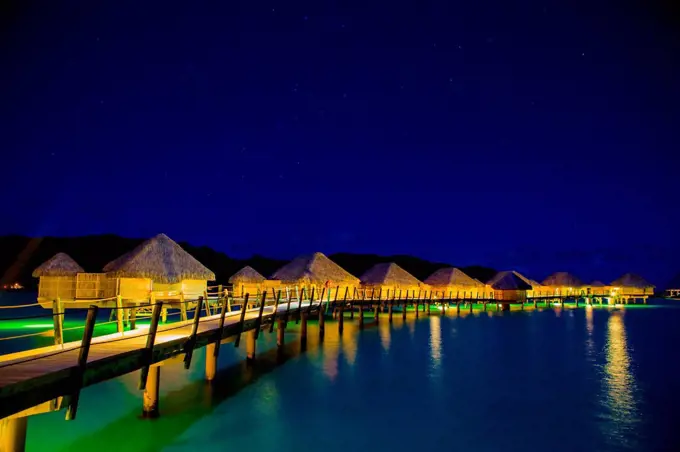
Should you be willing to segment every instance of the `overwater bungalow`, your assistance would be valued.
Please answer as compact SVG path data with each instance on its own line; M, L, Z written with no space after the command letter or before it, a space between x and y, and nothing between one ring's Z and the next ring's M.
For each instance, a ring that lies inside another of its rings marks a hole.
M204 294L207 289L207 282L215 280L215 274L183 249L175 242L164 234L158 234L122 256L107 264L104 268L105 275L103 279L115 281L116 295L121 295L124 299L135 300L146 300L152 292L156 299L195 298Z
M608 296L611 292L611 288L604 283L598 280L595 280L588 284L584 284L582 288L587 294Z
M434 291L443 293L446 297L485 298L484 294L490 292L490 289L483 283L469 276L457 268L450 267L437 270L423 282L430 286Z
M322 253L317 252L309 255L299 256L275 272L270 279L280 281L281 286L296 287L300 290L304 287L308 294L313 287L317 296L325 288L324 296L341 299L347 293L349 299L360 286L360 280L345 270Z
M569 272L555 272L543 280L542 284L546 290L554 295L562 295L579 294L582 289L583 285L581 280Z
M40 278L38 301L46 308L51 308L52 301L59 297L65 307L72 307L82 300L103 300L98 305L107 307L116 306L113 298L120 296L127 305L146 303L151 299L173 300L190 299L203 295L207 288L207 281L215 280L215 275L176 243L164 234L160 234L144 242L134 249L107 264L101 273L87 273L67 255L60 253L36 269L32 275Z
M230 277L228 281L232 286L232 294L236 297L243 297L248 293L251 297L258 296L263 292L268 290L275 289L280 285L280 281L268 280L253 268L249 266L246 266Z
M517 301L526 300L528 292L533 290L533 288L526 277L515 271L503 271L496 274L487 284L493 289L494 297L496 299L507 301Z
M428 291L428 286L419 280L395 263L380 263L375 265L364 273L360 278L361 288L366 289L366 297L373 297L383 299L389 299L395 296L400 297L413 296L419 293L422 295Z
M617 296L633 296L630 298L637 298L634 296L650 296L654 294L655 286L647 281L641 276L631 273L626 273L619 278L611 282L610 286L614 295Z
M51 302L57 298L68 300L76 298L77 289L77 275L85 272L81 266L67 254L60 252L42 264L33 271L32 276L39 279L38 296L38 302L42 301Z

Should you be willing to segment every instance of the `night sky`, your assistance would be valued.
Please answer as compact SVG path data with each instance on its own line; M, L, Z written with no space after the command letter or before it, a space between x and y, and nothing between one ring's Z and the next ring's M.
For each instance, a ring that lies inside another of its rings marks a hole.
M295 2L250 0L243 2L19 1L3 6L0 42L0 127L2 216L0 234L73 235L108 233L144 238L163 231L176 240L209 246L240 258L256 253L285 259L310 251L404 254L460 265L478 264L521 271L538 280L555 271L572 271L584 279L612 280L625 271L637 272L661 286L680 269L678 154L680 133L680 41L672 11L648 2L634 6L620 2L397 1Z

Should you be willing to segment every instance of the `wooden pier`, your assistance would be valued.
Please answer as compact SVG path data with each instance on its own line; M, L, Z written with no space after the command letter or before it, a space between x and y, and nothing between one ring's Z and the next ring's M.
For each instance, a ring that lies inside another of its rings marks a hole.
M135 371L140 371L139 390L144 391L142 414L151 418L159 416L158 400L162 362L182 358L186 369L190 367L194 350L207 346L205 377L209 382L215 376L219 351L222 345L233 342L236 347L245 342L248 361L256 358L256 341L263 332L272 333L276 330L278 349L283 348L286 325L292 320L300 323L300 341L307 342L307 321L316 318L319 322L319 334L324 335L326 318L338 318L337 329L342 334L344 321L356 319L360 328L364 326L366 316L369 312L373 322L378 322L382 313L390 323L396 313L405 319L409 312L415 317L455 312L492 309L498 311L570 305L576 307L603 303L603 297L595 295L538 296L521 300L506 300L425 294L409 297L376 298L365 293L355 299L324 299L323 291L317 299L313 290L307 297L303 291L294 298L289 293L283 297L280 290L274 297L262 294L254 298L209 297L186 301L192 308L193 316L183 315L177 323L162 324L161 319L164 306L162 300L135 307L151 310L149 328L135 327L133 319L129 321L130 330L120 329L122 316L111 322L120 326L117 333L93 337L99 307L95 303L87 308L87 317L82 326L83 340L63 343L63 319L66 312L58 307L48 314L54 321L55 345L0 356L0 452L24 450L27 420L31 415L63 409L67 420L75 420L81 388ZM119 306L111 309L130 309ZM185 309L175 314L187 313Z

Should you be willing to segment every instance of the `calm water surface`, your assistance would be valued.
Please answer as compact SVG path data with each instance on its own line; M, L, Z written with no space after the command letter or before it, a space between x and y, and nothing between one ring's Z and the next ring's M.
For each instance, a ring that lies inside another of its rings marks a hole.
M212 386L203 381L204 351L199 351L189 372L180 363L164 365L161 377L161 418L153 421L139 419L142 394L136 389L138 372L83 390L76 422L64 422L62 412L35 416L29 420L28 451L217 451L246 449L347 451L366 450L583 451L680 451L680 396L676 388L680 380L680 364L677 351L680 340L680 309L673 306L639 307L620 309L597 308L478 314L455 317L454 313L388 323L386 317L358 332L348 320L343 336L338 335L336 322L328 322L325 342L318 344L315 325L310 328L310 344L301 354L297 326L287 331L286 359L277 358L274 335L265 334L258 343L259 360L252 368L242 363L244 347L223 346L220 358L221 371Z

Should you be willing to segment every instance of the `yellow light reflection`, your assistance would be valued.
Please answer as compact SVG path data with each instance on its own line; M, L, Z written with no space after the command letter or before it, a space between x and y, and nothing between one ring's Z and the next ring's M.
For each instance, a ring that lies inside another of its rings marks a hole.
M612 422L607 427L610 433L613 428L615 437L622 437L637 420L634 394L635 382L630 366L630 359L624 321L624 311L613 311L609 318L606 351L607 364L605 366L605 376L604 380L606 392L606 399Z
M383 348L386 353L389 352L391 340L391 325L387 322L383 321L379 323L378 328L379 335L381 342Z
M432 365L435 369L440 367L441 361L441 318L438 316L431 316L430 319L430 353Z
M592 306L587 305L585 309L586 319L586 328L588 336L586 343L586 349L587 355L591 361L595 359L595 347L593 335L594 330L593 315L594 310L593 310Z
M353 366L356 360L357 350L358 334L354 331L345 331L341 338L342 350L348 365Z

